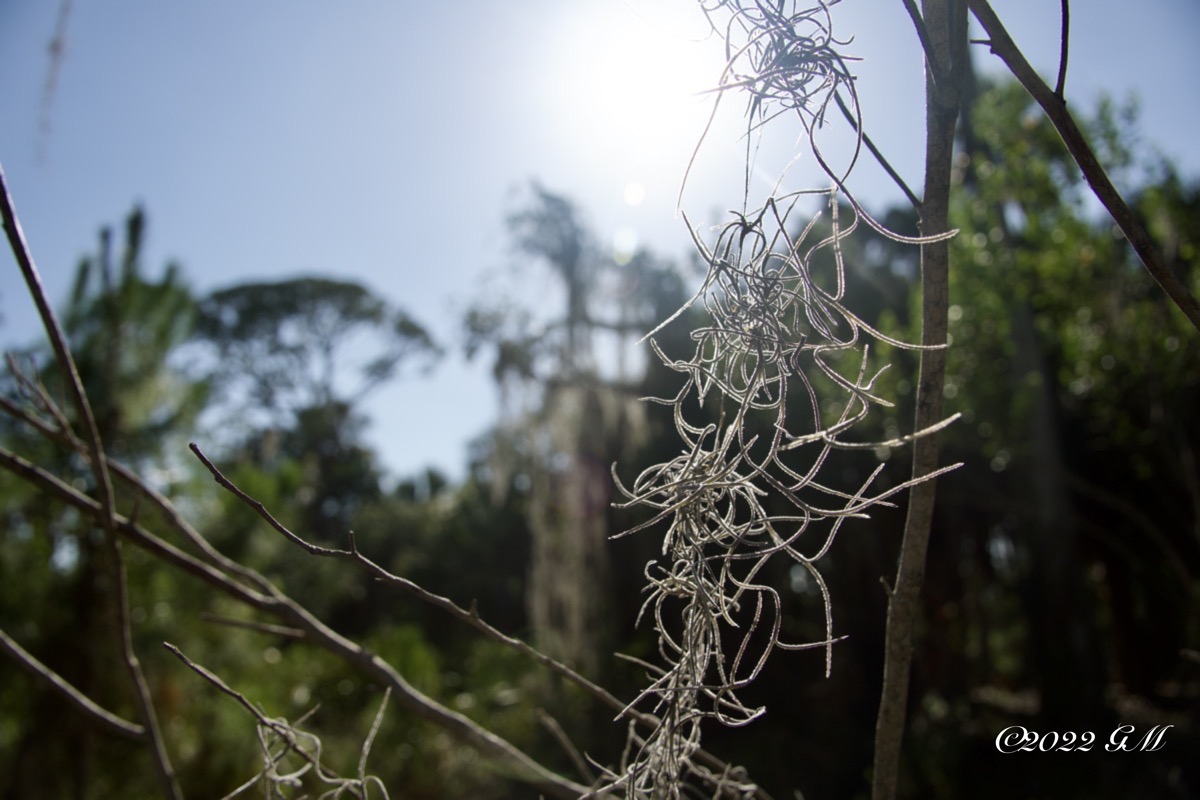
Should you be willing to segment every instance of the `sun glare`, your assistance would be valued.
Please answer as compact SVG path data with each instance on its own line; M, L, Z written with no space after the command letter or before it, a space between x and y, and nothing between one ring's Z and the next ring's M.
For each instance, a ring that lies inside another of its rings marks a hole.
M645 199L646 191L644 185L639 182L635 181L626 184L623 195L626 204L632 207L640 206Z
M547 20L549 49L537 56L541 102L550 103L554 148L576 168L587 189L610 201L592 204L592 212L617 264L629 263L640 247L664 247L661 237L678 230L677 200L688 164L709 121L715 97L711 90L719 84L725 64L723 44L694 0L595 0L585 3L563 4ZM714 129L705 143L705 154L713 141L736 142L745 129Z
M555 93L568 111L563 117L572 141L594 155L600 168L621 170L624 183L646 182L640 171L671 169L677 174L695 144L711 107L711 97L702 93L716 85L723 67L723 52L718 39L709 35L708 23L695 4L684 0L614 0L575 10L556 38L559 52L555 62ZM626 191L626 201L635 206L632 194Z

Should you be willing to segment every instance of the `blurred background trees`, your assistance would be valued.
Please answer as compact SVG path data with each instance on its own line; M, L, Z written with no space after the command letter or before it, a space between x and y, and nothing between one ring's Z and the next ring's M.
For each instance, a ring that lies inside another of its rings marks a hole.
M466 479L454 485L432 470L412 476L385 476L364 430L363 396L446 356L421 323L358 284L309 275L275 283L244 283L195 298L176 266L152 275L138 257L146 215L130 213L119 258L106 230L96 253L83 259L62 316L112 456L145 472L191 511L216 547L281 582L333 626L391 661L418 687L566 770L570 762L538 715L555 715L601 762L612 756L611 714L548 684L531 665L356 572L302 554L200 474L181 446L190 437L284 522L319 543L343 547L349 529L370 559L534 642L632 698L644 676L609 656L615 650L642 657L653 644L634 628L643 566L660 549L652 530L612 542L606 537L638 522L612 505L611 463L622 477L677 453L669 408L635 401L675 394L675 375L654 360L630 357L627 346L686 302L695 279L685 269L643 250L618 259L600 250L580 208L537 184L508 219L515 253L527 263L514 296L478 302L464 315L462 348L491 358L504 415L473 444ZM1090 202L1059 139L1016 86L979 82L961 127L956 176L947 404L965 417L944 434L945 459L966 465L941 481L912 689L907 797L1193 797L1200 789L1200 665L1183 653L1200 647L1200 343ZM280 631L245 628L244 612L135 556L129 569L137 634L184 784L194 796L225 795L256 770L252 725L235 705L164 661L158 643L169 637L274 714L314 713L330 758L352 765L379 692L341 664ZM824 570L836 608L833 677L816 654L779 654L747 696L770 710L746 731L709 730L705 742L781 798L798 786L808 798L864 797L882 657L883 589L904 518L900 508L851 522ZM78 514L50 505L10 473L0 473L0 629L114 710L130 706L108 672L111 615L95 532ZM153 792L149 768L134 749L67 721L74 713L6 659L0 666L0 795L96 797ZM1200 184L1133 147L1133 113L1102 104L1086 127L1181 278L1200 291ZM385 718L372 764L394 793L409 797L530 796L438 729L398 711ZM861 228L845 243L849 306L872 326L914 341L915 254ZM1172 726L1164 750L1115 758L1104 752L998 755L992 741L1005 726L1106 733L1119 723ZM4 389L9 412L62 400L42 349L17 355ZM910 353L880 348L882 395L900 398L894 413L869 420L883 440L905 433L915 363ZM801 570L769 577L784 593L790 640L824 638L820 596ZM41 464L67 458L9 413L0 423L4 445ZM834 457L828 474L850 492L863 483L862 464ZM686 315L655 337L669 355L689 348ZM907 478L900 454L883 448L882 489ZM912 212L894 208L875 215L897 230L912 230ZM87 486L85 465L68 460L57 467Z

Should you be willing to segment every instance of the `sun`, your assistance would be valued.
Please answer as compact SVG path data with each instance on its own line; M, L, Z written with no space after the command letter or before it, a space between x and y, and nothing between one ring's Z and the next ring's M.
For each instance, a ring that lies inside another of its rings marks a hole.
M687 0L610 0L576 5L555 32L552 89L561 112L561 124L571 146L577 146L602 169L620 171L622 182L647 184L651 173L668 170L678 177L707 122L713 104L710 90L719 83L724 63L723 47L696 3Z

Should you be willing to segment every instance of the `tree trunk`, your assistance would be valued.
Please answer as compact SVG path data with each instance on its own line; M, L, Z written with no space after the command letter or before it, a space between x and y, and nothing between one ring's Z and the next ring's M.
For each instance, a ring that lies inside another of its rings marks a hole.
M585 675L595 676L607 647L610 615L609 568L607 556L609 478L605 466L606 429L603 404L597 389L575 385L554 389L543 425L548 438L548 457L542 453L535 458L530 503L530 523L533 550L528 597L531 623L540 650L575 667Z

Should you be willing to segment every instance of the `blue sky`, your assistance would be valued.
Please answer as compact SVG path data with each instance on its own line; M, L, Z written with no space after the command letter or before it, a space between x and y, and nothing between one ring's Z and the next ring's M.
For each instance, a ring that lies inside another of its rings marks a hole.
M199 293L241 281L316 272L360 280L415 315L452 347L463 307L503 284L491 275L514 264L502 222L531 178L575 199L602 240L629 235L665 256L684 256L690 240L674 209L680 178L708 110L693 94L717 81L721 50L687 0L558 0L324 3L275 0L192 2L74 0L68 20L66 46L49 106L42 109L58 1L0 0L0 160L52 300L63 298L78 257L92 249L101 224L118 224L136 201L149 213L148 269L177 259ZM1200 75L1200 5L1191 0L1148 0L1135 6L1116 0L1090 0L1073 4L1069 103L1088 111L1101 92L1140 98L1143 141L1176 160L1188 175L1200 175L1200 107L1194 86ZM428 464L461 475L467 441L495 418L496 402L486 363L465 364L455 350L432 376L400 382L373 397L371 441L392 471L405 474ZM847 0L833 10L839 36L849 36L868 130L911 184L919 185L923 138L920 52L900 0ZM736 121L731 113L710 137L683 200L690 217L704 221L739 202L742 171ZM1051 75L1057 64L1058 4L1049 0L994 0L994 7L1036 67ZM0 343L28 343L37 325L11 259L0 260ZM870 207L895 202L900 194L875 168L864 164L850 184ZM761 158L764 176L791 158L796 132L768 140ZM552 302L533 271L517 289L531 302ZM804 161L792 173L800 184L816 175ZM976 47L977 65L993 69L995 59ZM627 203L631 183L643 187L641 203Z

